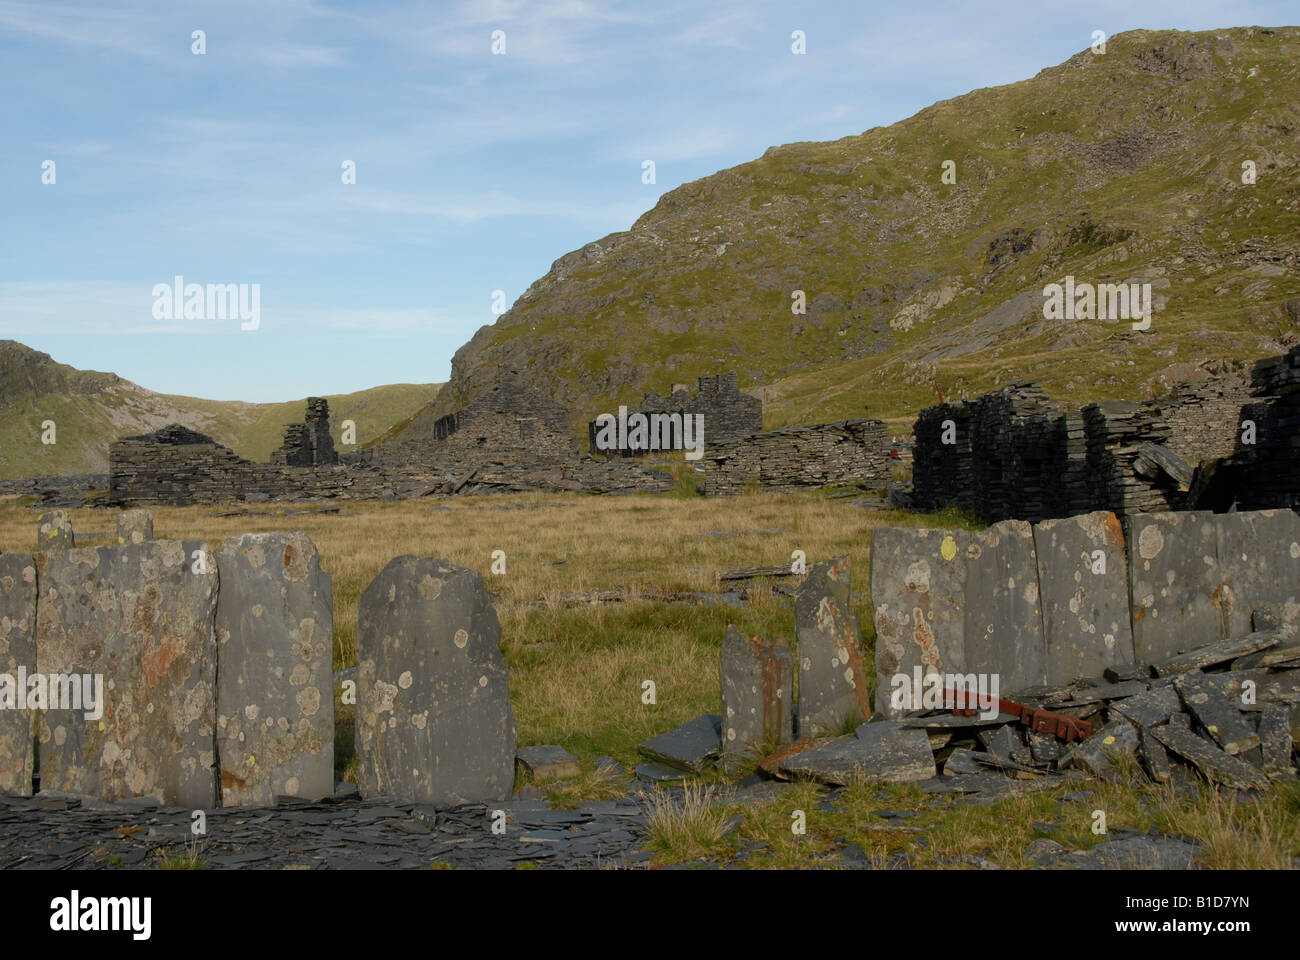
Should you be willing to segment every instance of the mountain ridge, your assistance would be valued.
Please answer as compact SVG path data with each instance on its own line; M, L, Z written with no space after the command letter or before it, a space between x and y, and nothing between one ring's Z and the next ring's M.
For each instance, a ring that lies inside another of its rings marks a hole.
M1295 140L1300 121L1300 29L1243 27L1199 32L1131 31L1109 38L1105 55L1086 50L1025 80L942 100L899 122L835 140L771 146L761 157L667 191L628 231L615 232L559 257L494 324L480 328L453 358L451 379L427 411L430 418L451 411L489 388L498 368L510 367L571 410L575 436L599 410L704 374L735 370L743 387L765 397L767 428L869 415L902 429L939 394L972 395L1021 376L1038 379L1055 399L1075 404L1158 391L1173 369L1242 363L1289 347L1300 319L1300 187ZM1151 281L1159 308L1149 332L1134 332L1125 324L1053 322L1041 316L1041 288L1068 275L1095 282ZM943 160L955 162L956 183L941 183ZM802 289L808 312L792 314L792 295ZM1256 183L1241 183L1244 160L1255 163Z

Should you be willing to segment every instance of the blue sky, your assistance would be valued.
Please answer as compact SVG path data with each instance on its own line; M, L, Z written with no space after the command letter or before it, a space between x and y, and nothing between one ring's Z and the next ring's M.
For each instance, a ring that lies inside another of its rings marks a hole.
M1089 46L1093 30L1279 25L1300 21L1297 3L1118 2L1005 5L943 3L494 0L431 3L301 0L0 2L0 210L0 333L80 368L112 371L156 391L230 400L277 401L391 383L445 381L454 351L488 322L496 289L511 303L561 255L630 225L668 189L762 155L770 145L851 136L973 89L1025 79ZM237 320L155 320L153 287L178 275L190 283L260 283L261 326L245 332ZM791 53L793 30L805 31L807 54ZM655 161L656 184L642 183L642 161ZM356 164L356 184L342 184L343 161ZM505 55L491 53L495 30L505 31ZM204 30L206 53L192 53L194 30ZM55 161L55 184L41 183L46 160Z

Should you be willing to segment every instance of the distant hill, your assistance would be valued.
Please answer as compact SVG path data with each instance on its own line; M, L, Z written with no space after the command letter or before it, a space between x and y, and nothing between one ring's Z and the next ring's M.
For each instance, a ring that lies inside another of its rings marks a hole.
M303 420L306 400L263 404L217 401L155 393L113 374L78 370L13 340L0 341L0 477L107 471L109 444L119 436L149 432L168 423L179 423L209 435L246 458L264 462L281 443L285 424ZM393 384L348 394L328 396L335 443L339 444L341 420L355 420L357 445L373 439L426 405L437 395L440 384ZM41 424L48 419L56 424L56 444L43 445Z
M671 190L632 226L559 258L494 325L482 327L455 355L451 379L427 413L446 413L491 388L499 366L517 369L537 388L571 407L575 435L595 414L706 373L737 370L742 388L765 396L767 428L867 415L906 429L919 408L946 396L973 395L1020 376L1038 379L1054 398L1072 403L1141 395L1182 373L1280 353L1297 338L1300 306L1300 28L1125 32L1110 38L1104 55L1086 50L1028 80L944 100L901 122L831 142L773 146L761 158ZM1090 283L1149 280L1159 309L1148 332L1134 332L1129 323L1044 319L1042 288L1069 275ZM791 313L794 292L806 295L806 314ZM1255 164L1256 183L1242 183L1245 161ZM947 160L953 161L956 183L940 182Z

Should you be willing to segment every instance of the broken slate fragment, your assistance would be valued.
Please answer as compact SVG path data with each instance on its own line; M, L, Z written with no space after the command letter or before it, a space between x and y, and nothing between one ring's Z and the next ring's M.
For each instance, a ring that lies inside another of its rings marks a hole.
M725 754L737 754L766 745L775 746L793 741L793 660L787 644L767 642L760 637L746 637L733 625L727 628L722 645L719 663L723 714L722 746Z
M850 611L851 561L847 555L814 566L795 594L795 620L799 666L800 736L824 736L838 732L849 722L860 722L871 718L870 694L861 647L861 637L858 620Z
M701 773L720 756L722 717L715 715L702 715L689 722L638 745L638 752L654 761L694 773Z
M1276 631L1253 633L1241 638L1215 643L1154 664L1152 668L1158 678L1202 669L1276 646L1283 635Z
M1144 727L1138 727L1138 754L1139 758L1152 780L1157 783L1163 783L1169 780L1171 775L1170 761L1166 750L1162 743L1153 737L1150 730Z
M1079 766L1095 776L1100 776L1112 770L1119 757L1134 754L1138 745L1137 728L1126 719L1120 718L1109 723L1076 746L1062 762L1062 766L1072 765Z
M1293 748L1293 742L1289 724L1289 711L1281 705L1267 704L1259 715L1258 734L1262 751L1262 771L1270 777L1284 777L1291 775L1291 755Z
M1239 758L1227 754L1211 743L1194 734L1172 724L1151 728L1150 733L1169 750L1193 764L1209 780L1239 789L1267 790L1269 786L1268 780L1252 766Z
M1192 674L1181 677L1175 685L1188 710L1227 754L1236 755L1260 746L1259 736L1254 728L1224 691L1224 682L1213 675Z
M557 780L577 776L580 772L579 761L559 745L536 745L519 748L516 753L517 765L532 776L535 781Z
M924 730L906 728L894 721L876 721L860 725L854 735L835 738L788 758L781 763L781 771L789 776L809 777L823 783L844 785L859 779L898 782L926 780L935 776L938 770Z
M649 783L673 783L680 782L685 779L689 772L677 767L672 767L657 763L643 763L636 766L634 772L637 779Z
M1162 686L1110 703L1109 710L1123 716L1140 727L1149 727L1165 723L1171 715L1181 709L1181 699L1172 686Z

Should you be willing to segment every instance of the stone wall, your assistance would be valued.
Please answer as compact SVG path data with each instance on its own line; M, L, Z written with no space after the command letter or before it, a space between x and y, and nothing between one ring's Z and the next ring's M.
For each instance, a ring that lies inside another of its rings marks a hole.
M913 505L925 510L953 504L972 510L988 523L1010 518L1036 520L1110 509L1119 515L1184 509L1189 503L1190 479L1198 465L1226 458L1234 472L1237 504L1251 509L1300 505L1300 350L1298 346L1285 356L1257 362L1250 385L1230 372L1201 382L1178 384L1166 395L1139 403L1116 401L1090 404L1079 411L1058 412L1035 384L1021 380L971 401L936 405L922 410L915 424ZM1256 444L1242 444L1243 421L1256 423Z
M18 685L26 699L0 723L0 793L31 795L33 766L31 734L36 712L42 789L112 800L151 796L158 804L204 809L220 805L271 804L281 795L316 799L333 794L332 596L329 576L320 570L313 543L302 533L260 533L233 540L217 551L209 543L150 539L152 518L139 510L120 517L118 545L80 549L69 536L41 536L37 555L0 555L0 600L10 625L8 674L24 668L29 680ZM72 532L66 513L43 515L40 530ZM30 700L30 689L41 689L40 702Z
M301 467L256 463L242 458L209 437L178 425L170 425L150 434L123 438L110 446L109 504L118 505L180 505L245 500L329 498L343 496L379 496L393 481L376 472L336 467Z
M119 517L119 545L77 549L66 512L41 516L37 554L0 554L0 608L5 613L0 662L6 708L0 712L0 796L31 796L38 740L41 790L113 802L137 797L190 810L280 803L282 796L317 801L335 794L332 584L309 537L299 532L262 532L229 539L223 545L151 539L152 517L136 510ZM362 595L357 628L356 744L361 791L444 806L511 796L517 744L498 620L480 574L439 560L401 556L390 563Z
M708 494L737 494L752 485L780 489L845 485L874 486L887 482L890 474L890 437L883 420L857 419L808 427L792 427L717 443L707 442L704 457Z
M699 414L703 416L704 435L707 442L737 439L762 432L762 399L740 392L735 372L698 377L697 390L693 393L683 384L673 384L671 393L665 396L651 392L644 393L641 403L628 409L628 413ZM594 454L603 453L596 448L597 423L594 419L588 423L588 451ZM622 455L632 455L640 451L627 451Z
M1123 522L1112 512L1099 512L1031 524L1009 519L982 531L876 528L872 537L870 579L876 631L877 712L895 718L906 708L891 702L892 679L898 675L960 673L998 674L1005 698L1068 684L1079 678L1100 679L1108 668L1124 673L1138 664L1153 665L1214 642L1243 638L1265 620L1294 625L1300 603L1300 516L1289 509L1227 514L1196 512L1133 515Z

